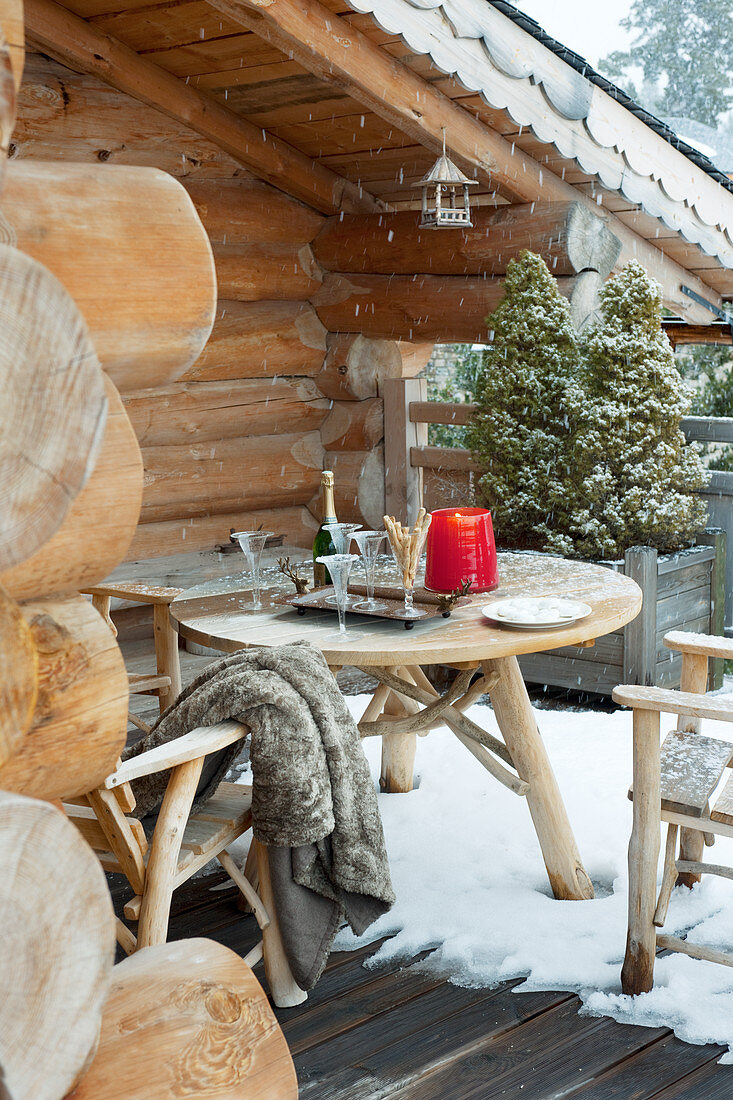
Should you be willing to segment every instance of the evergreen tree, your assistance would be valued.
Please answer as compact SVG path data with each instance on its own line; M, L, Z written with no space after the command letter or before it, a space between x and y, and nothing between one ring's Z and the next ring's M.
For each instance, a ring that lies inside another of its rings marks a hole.
M570 525L576 553L585 558L618 558L631 545L645 544L667 552L689 544L705 522L705 504L692 493L705 481L705 472L697 452L687 444L679 425L690 399L675 365L673 353L661 326L661 290L637 262L632 262L615 278L608 281L601 291L601 319L583 339L584 385L588 398L587 421L576 439L575 483L570 487L578 504Z
M501 545L570 552L567 488L572 466L573 425L583 402L577 385L578 355L577 338L567 301L560 295L555 281L541 257L526 250L508 265L505 283L505 297L487 321L492 345L484 352L475 387L477 410L467 433L467 444L487 471L479 481L478 494L492 511L498 541Z
M733 54L733 0L634 0L628 17L620 22L622 26L636 34L630 50L615 52L598 64L602 72L619 83L632 97L641 98L629 74L641 70L646 86L642 91L643 101L647 108L663 116L688 117L715 127L719 119L733 104L731 61ZM649 85L655 87L654 102L649 102Z

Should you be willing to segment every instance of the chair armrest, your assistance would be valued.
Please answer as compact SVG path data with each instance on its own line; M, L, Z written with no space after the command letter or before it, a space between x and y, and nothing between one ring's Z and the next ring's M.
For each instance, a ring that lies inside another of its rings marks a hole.
M644 687L629 685L620 685L613 690L612 695L615 702L635 709L671 713L720 721L733 722L733 699L729 696L711 696L652 687Z
M663 641L665 646L673 650L685 653L696 654L727 659L733 659L733 640L720 636L699 634L682 631L672 631L665 635Z
M176 587L158 586L135 582L121 582L94 586L80 590L84 594L89 594L95 596L107 596L144 604L161 604L168 605L185 590Z
M106 778L103 785L107 789L112 789L145 775L156 773L199 758L224 748L244 738L249 732L248 727L235 721L226 721L210 727L199 727L172 741L147 751L122 763L113 773Z

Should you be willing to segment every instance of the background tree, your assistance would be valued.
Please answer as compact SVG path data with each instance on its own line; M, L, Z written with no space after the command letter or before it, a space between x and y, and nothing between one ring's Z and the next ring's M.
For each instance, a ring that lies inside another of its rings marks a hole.
M578 368L577 336L571 320L569 306L541 257L526 251L508 264L503 301L487 320L491 345L483 352L475 389L477 411L467 432L467 444L487 471L479 481L478 494L492 511L497 537L501 545L568 552L568 486L572 464L573 427L583 402L576 380Z
M427 374L427 396L430 401L464 404L474 401L476 382L481 366L482 351L469 344L447 345L446 351L452 360L450 372L447 378L438 378L431 372L429 363ZM428 429L428 443L433 446L450 447L466 447L466 428L462 426L440 425L430 425Z
M731 61L733 57L733 0L634 0L628 17L620 24L635 35L630 49L616 52L598 62L600 70L649 109L660 115L686 117L715 126L733 104ZM634 77L641 72L644 83L637 91Z
M638 262L633 262L601 289L601 318L583 339L584 387L588 398L586 419L576 438L574 476L568 491L574 496L570 530L577 555L592 558L618 558L633 544L651 545L664 553L692 543L695 534L705 526L706 504L692 493L703 485L706 475L697 451L686 442L679 424L690 403L689 394L676 367L673 352L661 325L661 290Z
M695 384L689 414L698 416L733 417L733 351L730 346L700 345L687 345L676 351L676 363L683 377ZM733 471L733 445L707 444L700 445L706 466L711 469Z

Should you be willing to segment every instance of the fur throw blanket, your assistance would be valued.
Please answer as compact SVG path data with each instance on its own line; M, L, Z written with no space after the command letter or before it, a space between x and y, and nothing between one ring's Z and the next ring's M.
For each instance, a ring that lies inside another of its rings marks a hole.
M253 835L268 847L280 931L295 980L304 990L312 987L323 969L335 934L345 917L357 936L392 906L394 899L376 794L355 722L321 653L309 645L300 643L276 647L252 647L210 665L157 721L148 735L128 752L127 757L169 741L197 727L234 719L250 726L250 754L253 776ZM210 797L241 750L241 743L208 757L194 803L194 810ZM132 782L140 818L159 809L169 774L161 773Z

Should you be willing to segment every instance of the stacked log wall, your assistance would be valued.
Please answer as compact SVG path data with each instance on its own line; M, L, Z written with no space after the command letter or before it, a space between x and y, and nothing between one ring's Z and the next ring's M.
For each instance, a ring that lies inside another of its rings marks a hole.
M255 178L215 146L154 110L90 77L74 73L39 54L29 54L18 102L18 118L10 151L9 176L15 160L49 160L159 167L178 179L187 190L210 238L218 282L215 326L203 352L176 382L148 384L143 378L122 397L141 446L145 472L141 518L128 559L209 548L227 538L229 529L263 525L297 544L310 545L317 525L320 472L325 466L336 469L340 518L379 523L383 509L383 410L378 391L380 379L401 374L402 362L397 342L329 332L315 309L324 276L311 245L323 226L323 216Z

